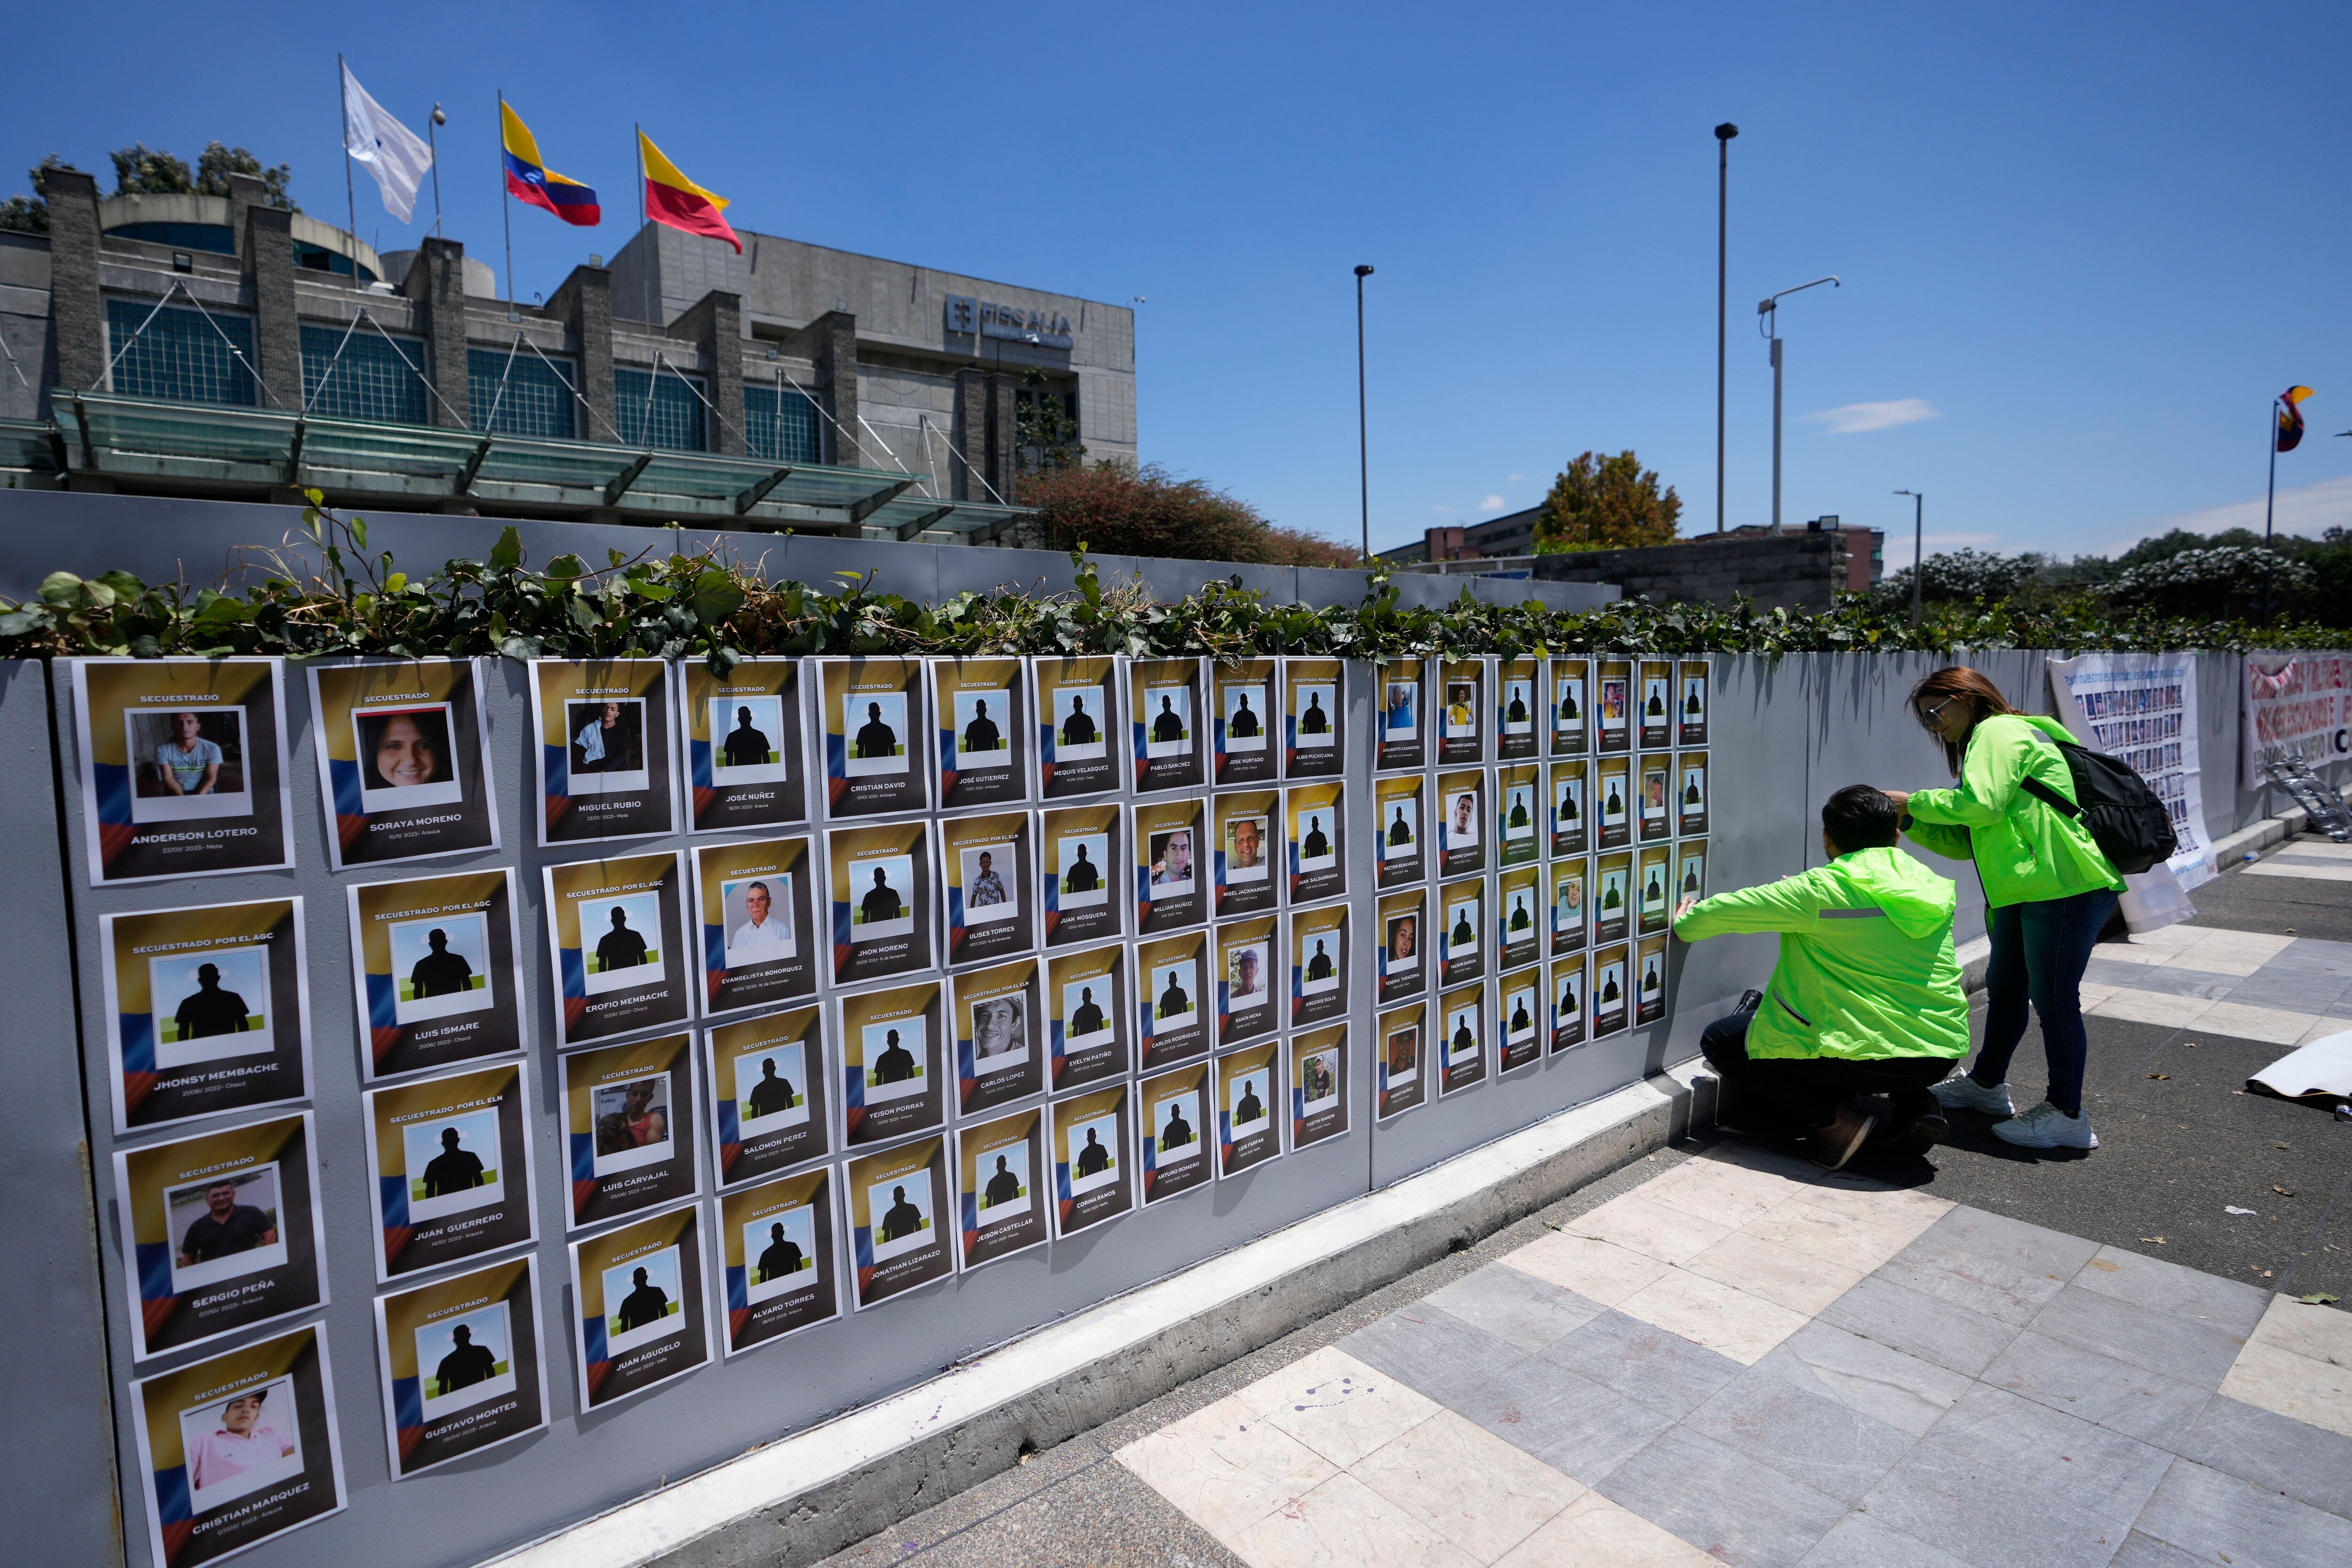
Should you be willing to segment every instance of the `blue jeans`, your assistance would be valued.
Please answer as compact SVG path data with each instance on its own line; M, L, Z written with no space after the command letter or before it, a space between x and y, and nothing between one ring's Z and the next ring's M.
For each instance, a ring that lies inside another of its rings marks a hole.
M2001 1084L2027 1025L2029 1005L2040 1019L2047 1063L2050 1103L2070 1116L2080 1116L2087 1041L2078 990L2096 940L2117 902L2117 895L2109 889L2096 889L2060 899L2015 904L1991 910L1987 982L1988 1007L1983 1043L1969 1076L1987 1088Z

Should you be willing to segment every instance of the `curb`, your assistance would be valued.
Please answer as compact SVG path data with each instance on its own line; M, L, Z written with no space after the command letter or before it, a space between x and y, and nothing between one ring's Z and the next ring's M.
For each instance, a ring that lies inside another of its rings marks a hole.
M1024 1453L1054 1446L1240 1357L1530 1213L1713 1121L1715 1081L1698 1058L1103 1303L890 1397L782 1439L486 1562L497 1568L802 1568L1014 1465Z
M2305 830L2308 826L2308 815L2302 807L2290 808L2280 816L2266 818L2213 842L2217 868L2225 869L2242 860L2244 855L2288 839Z

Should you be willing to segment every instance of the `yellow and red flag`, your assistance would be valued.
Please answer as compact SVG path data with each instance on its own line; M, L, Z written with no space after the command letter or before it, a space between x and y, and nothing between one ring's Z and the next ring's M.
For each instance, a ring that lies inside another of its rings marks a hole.
M2314 395L2312 388L2295 384L2287 389L2278 399L2276 450L2282 453L2292 451L2297 447L2305 432L2305 423L2299 408L2300 403Z
M651 220L692 234L724 239L741 254L740 241L721 214L729 201L687 178L640 130L638 135L646 182L645 195L646 214Z

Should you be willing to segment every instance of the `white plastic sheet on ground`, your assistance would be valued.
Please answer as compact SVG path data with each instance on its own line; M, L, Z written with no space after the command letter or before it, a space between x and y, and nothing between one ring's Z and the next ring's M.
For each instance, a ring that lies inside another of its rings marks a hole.
M2347 1029L2303 1046L2248 1079L2248 1089L2289 1099L2302 1099L2338 1104L2352 1100L2352 1029Z

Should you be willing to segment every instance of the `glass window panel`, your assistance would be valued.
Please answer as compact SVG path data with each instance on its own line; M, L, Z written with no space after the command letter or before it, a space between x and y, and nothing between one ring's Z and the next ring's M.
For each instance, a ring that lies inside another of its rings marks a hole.
M476 347L468 349L469 416L474 429L540 438L572 439L576 435L573 382L578 372L569 359L544 360L528 350L516 351L510 360L507 351Z
M311 412L328 416L417 424L430 423L427 388L421 374L425 350L421 340L405 339L395 344L365 321L347 336L343 328L306 321L299 327L305 405Z
M664 367L657 374L645 370L615 368L615 422L622 445L698 451L707 450L702 384L698 378L684 378Z
M819 410L798 390L747 384L744 392L747 453L753 458L780 464L817 464L823 462Z
M252 406L259 402L258 389L254 376L255 342L251 319L214 311L207 314L193 308L169 304L158 310L147 300L110 299L106 302L110 355L120 354L112 367L111 386L117 394L184 402Z

